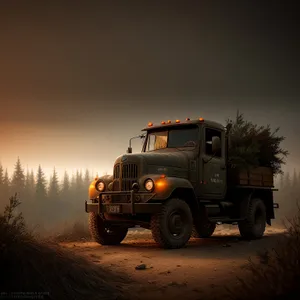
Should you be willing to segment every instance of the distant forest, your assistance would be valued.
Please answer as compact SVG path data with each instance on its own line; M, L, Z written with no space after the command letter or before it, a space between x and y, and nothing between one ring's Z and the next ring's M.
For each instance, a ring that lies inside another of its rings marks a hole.
M55 167L49 181L46 177L40 164L36 172L32 170L25 172L22 166L20 159L18 158L14 168L14 171L11 177L8 176L7 168L0 164L0 208L2 212L11 195L18 193L21 203L18 211L22 211L27 222L34 224L38 223L43 227L60 222L76 219L77 220L86 216L84 210L84 202L88 197L88 189L89 185L93 179L93 177L89 170L81 171L77 171L71 175L65 172L63 178L59 178Z
M54 168L50 180L47 180L40 164L35 174L33 170L25 173L19 157L14 167L14 171L10 179L6 168L0 164L0 209L2 212L10 197L17 192L22 203L18 209L22 212L27 222L31 224L38 224L42 227L47 227L59 223L79 221L86 221L87 217L84 211L84 202L88 197L88 189L89 185L94 178L89 170L81 171L77 171L71 176L65 171L63 178L59 178ZM295 170L292 175L288 172L280 176L276 182L276 187L280 190L274 193L275 201L280 204L280 208L276 213L277 217L292 216L297 209L297 203L300 193L300 173Z

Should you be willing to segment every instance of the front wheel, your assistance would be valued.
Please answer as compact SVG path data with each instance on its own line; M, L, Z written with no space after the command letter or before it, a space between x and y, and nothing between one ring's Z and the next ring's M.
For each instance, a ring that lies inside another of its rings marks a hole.
M162 210L158 213L152 216L150 226L152 233L153 238L158 245L162 248L170 249L181 248L187 243L191 236L193 224L193 220L191 211L187 203L180 199L170 199L163 205Z
M90 213L89 216L89 228L92 238L98 243L102 245L117 245L121 243L127 235L128 229L127 227L124 227L116 225L108 224L110 225L105 224L104 220L101 218L99 214L94 213Z
M256 199L251 199L248 208L245 220L239 222L238 225L240 233L243 238L250 239L257 239L261 238L264 234L266 225L266 208L264 203L261 199L255 198Z

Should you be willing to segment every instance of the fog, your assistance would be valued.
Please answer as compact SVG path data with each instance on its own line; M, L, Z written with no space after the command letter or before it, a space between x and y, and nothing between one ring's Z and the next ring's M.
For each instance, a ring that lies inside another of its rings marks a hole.
M299 52L296 9L290 6L258 2L254 5L239 3L232 6L225 4L215 5L198 3L163 5L141 3L133 5L115 4L102 4L95 0L80 5L48 4L32 1L15 6L12 1L2 1L0 9L0 35L1 39L0 58L0 162L11 178L13 174L15 161L20 157L23 169L36 172L40 163L48 181L55 166L61 181L66 170L71 177L79 171L89 170L92 178L95 174L111 173L115 158L126 151L129 138L138 134L149 121L156 123L166 120L171 120L202 117L224 123L227 118L234 118L237 109L244 113L246 118L262 125L270 124L274 128L281 126L280 134L287 136L283 146L291 152L284 171L292 173L300 168L300 142L298 135L300 106L299 101ZM86 184L80 197L76 194L76 201L82 202L88 188ZM140 142L133 142L134 153L140 150Z

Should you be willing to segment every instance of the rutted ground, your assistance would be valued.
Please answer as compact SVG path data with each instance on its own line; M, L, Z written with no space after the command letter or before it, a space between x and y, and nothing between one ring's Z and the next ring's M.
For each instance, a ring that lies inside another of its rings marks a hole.
M186 248L175 250L165 250L158 248L152 239L150 231L146 230L134 230L128 233L127 237L120 246L102 246L93 242L60 243L65 247L70 248L78 254L86 257L96 264L100 264L114 270L127 273L129 278L133 280L133 285L125 285L121 288L129 291L132 299L170 299L175 297L179 299L198 299L202 297L206 299L222 292L225 284L232 286L239 284L236 276L242 276L246 271L245 266L249 257L257 258L257 254L273 247L277 243L278 237L284 233L283 229L268 227L264 238L256 241L245 241L240 239L237 228L228 226L218 226L214 235L208 239L191 239ZM147 269L136 270L137 265L145 264Z

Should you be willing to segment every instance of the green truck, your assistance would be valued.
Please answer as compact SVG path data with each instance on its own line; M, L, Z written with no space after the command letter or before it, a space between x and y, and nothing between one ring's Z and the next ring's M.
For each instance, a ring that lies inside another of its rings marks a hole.
M115 245L120 244L127 234L129 228L139 226L151 230L153 238L160 247L170 249L183 247L191 237L198 238L208 238L213 234L217 224L237 224L242 237L249 239L257 239L263 236L267 224L271 225L271 220L275 218L274 211L278 206L273 200L274 183L272 169L265 167L239 169L230 163L228 157L228 144L230 128L230 124L225 127L216 122L200 118L196 120L186 119L183 123L179 120L162 122L158 125L149 124L140 137L144 139L141 153L132 153L131 140L126 154L117 158L114 164L113 174L98 177L89 185L89 200L85 201L85 210L89 215L89 226L91 234L94 240L103 245Z

